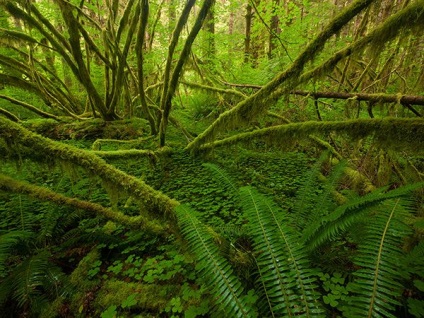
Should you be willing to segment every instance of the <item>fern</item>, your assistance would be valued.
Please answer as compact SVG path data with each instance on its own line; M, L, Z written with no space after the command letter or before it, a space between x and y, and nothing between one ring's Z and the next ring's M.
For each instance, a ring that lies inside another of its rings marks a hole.
M421 188L424 186L424 182L409 185L387 192L386 193L387 187L380 188L362 197L359 197L348 202L338 207L328 215L315 222L306 228L302 236L302 240L311 250L327 241L332 239L349 228L353 224L369 213L369 209L385 201L407 195L413 191Z
M243 298L243 288L241 283L237 277L233 274L233 270L227 260L220 255L219 249L215 243L213 233L195 217L194 212L186 206L182 205L176 208L177 215L182 234L188 242L199 261L196 267L205 278L207 284L210 288L212 294L216 297L216 301L218 305L227 317L252 317L253 313L252 309Z
M6 274L6 268L5 264L7 260L16 249L17 246L21 243L27 241L35 235L31 232L23 231L10 231L10 232L0 235L0 277L4 277Z
M346 317L397 317L392 313L396 305L400 305L398 299L402 293L402 286L400 281L406 274L406 270L399 265L399 261L404 256L401 247L401 240L411 232L410 228L402 222L408 217L408 213L404 208L401 199L394 199L387 202L377 210L372 220L367 226L368 234L359 248L358 254L353 262L361 268L354 273L355 280L347 286L355 295L349 299L349 307L346 313Z
M314 290L315 273L310 267L304 247L298 243L299 237L294 230L287 225L287 217L285 213L274 206L272 202L250 187L240 188L240 194L247 218L250 222L250 233L253 238L259 277L259 282L262 286L264 300L268 303L273 317L291 316L317 317L322 316L323 312L317 304L318 296Z
M324 152L317 161L306 173L305 178L300 187L297 193L294 205L294 214L298 216L295 220L298 229L303 229L311 220L315 220L318 214L326 214L328 211L325 204L324 206L320 205L320 210L316 209L317 205L317 201L321 200L321 203L327 203L326 199L327 195L324 194L321 199L319 198L321 194L316 191L324 184L319 179L321 172L320 170L323 163L327 158L328 154Z

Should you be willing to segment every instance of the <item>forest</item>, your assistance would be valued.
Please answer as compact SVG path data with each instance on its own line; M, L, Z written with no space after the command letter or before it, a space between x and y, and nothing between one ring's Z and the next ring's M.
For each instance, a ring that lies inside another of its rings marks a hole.
M0 317L84 317L119 318L136 317L351 317L424 317L424 73L424 0L24 0L0 0Z

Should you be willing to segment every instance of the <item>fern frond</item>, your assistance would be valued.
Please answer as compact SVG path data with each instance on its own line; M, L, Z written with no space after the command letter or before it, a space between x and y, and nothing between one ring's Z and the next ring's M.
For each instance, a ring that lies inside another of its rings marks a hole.
M290 316L318 317L324 313L317 304L318 296L314 290L315 273L310 267L305 249L299 242L299 237L295 231L287 225L287 215L279 209L268 199L250 187L244 187L239 190L243 205L247 217L250 222L250 232L254 242L254 246L259 274L259 282L262 286L265 300L269 305L273 317Z
M6 273L6 268L5 264L7 260L12 253L15 249L17 245L24 241L28 240L34 236L34 233L26 231L12 231L7 233L0 236L0 277L4 277Z
M298 229L302 229L316 217L310 215L315 211L316 203L319 197L317 190L322 184L319 179L321 172L320 170L323 163L328 157L328 153L324 152L320 157L306 173L305 172L304 180L301 184L296 196L293 209L294 214L298 216L295 220L295 223Z
M408 216L408 212L404 209L401 199L395 199L387 202L378 209L367 227L368 233L365 240L359 248L357 256L353 262L362 269L354 273L355 280L348 285L349 290L355 294L350 298L348 311L346 317L396 317L393 313L394 307L401 304L397 299L401 296L403 288L400 281L406 274L406 270L400 266L399 261L403 256L401 245L402 239L406 237L411 231L409 227L402 222Z
M17 302L18 306L22 308L26 305L30 305L36 307L36 303L41 303L44 297L41 288L44 282L47 270L50 266L49 257L49 253L45 251L28 258L15 268L11 275L13 278L12 284L13 290L12 298Z
M192 252L197 256L198 262L196 267L205 278L207 285L211 288L211 292L216 298L217 303L227 317L252 317L252 310L243 299L243 288L238 278L233 274L233 270L227 260L221 256L218 246L215 243L214 237L211 233L210 229L197 219L194 212L186 206L181 205L176 208L176 212L181 230L182 234L192 248Z
M424 182L417 183L408 185L386 192L387 187L380 188L364 196L352 200L336 208L333 212L310 225L303 233L302 240L307 247L311 250L327 241L332 239L349 228L353 223L359 220L370 211L368 209L377 205L387 200L401 197L407 195L413 191L424 187Z

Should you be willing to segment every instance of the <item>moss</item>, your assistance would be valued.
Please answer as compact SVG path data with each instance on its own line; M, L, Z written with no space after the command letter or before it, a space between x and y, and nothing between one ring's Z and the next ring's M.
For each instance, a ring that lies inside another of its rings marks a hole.
M161 312L165 307L168 302L179 289L179 287L174 285L159 285L136 283L130 283L118 280L106 280L98 292L96 299L96 306L99 314L106 308L112 305L120 306L129 296L135 294L136 307L148 311Z
M159 226L158 222L150 221L142 216L130 217L123 214L122 212L113 210L91 202L79 200L75 198L70 198L54 192L46 188L32 185L28 183L16 180L0 173L0 189L6 191L25 194L38 199L53 202L59 205L68 205L76 208L85 210L102 216L114 221L133 227L142 227L147 230L157 233L163 232L164 230L163 226Z
M310 138L310 135L323 134L334 132L340 135L344 135L353 140L358 140L370 136L374 136L376 143L382 147L386 147L397 150L409 150L413 152L422 152L424 148L424 140L416 137L424 134L424 121L420 119L407 119L388 118L384 119L361 119L341 121L330 121L326 122L318 121L313 121L280 125L262 129L258 129L251 132L243 133L207 144L203 145L200 149L205 150L228 145L260 139L268 143L277 145L290 140L300 140Z
M64 304L64 299L65 298L59 297L56 299L51 303L44 309L42 311L40 314L39 318L46 318L61 317L59 316Z
M150 213L154 216L158 214L164 216L164 215L171 216L174 214L174 209L179 203L160 192L155 190L139 179L133 176L128 175L107 163L102 159L90 152L44 138L31 132L16 124L6 119L0 117L0 137L6 139L13 139L15 143L31 149L30 153L25 153L26 156L37 156L41 158L59 159L63 161L67 161L74 165L80 166L90 174L95 175L107 182L115 185L123 192L131 195L142 203L146 208L146 212Z
M69 277L70 282L75 286L77 286L79 291L84 291L90 289L94 287L98 284L98 281L92 280L87 280L88 274L92 267L95 262L100 259L100 251L96 248L88 253L79 263L75 270L71 274Z

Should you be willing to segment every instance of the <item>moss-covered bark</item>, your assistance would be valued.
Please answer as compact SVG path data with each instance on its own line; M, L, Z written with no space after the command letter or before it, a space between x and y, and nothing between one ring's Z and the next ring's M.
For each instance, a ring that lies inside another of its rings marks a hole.
M4 95L0 95L0 99L4 99L16 105L22 106L23 107L28 110L29 110L38 115L44 118L50 118L55 120L60 121L59 117L55 115L45 112L38 108L29 104Z
M19 122L20 120L19 118L10 112L2 108L0 108L0 114L4 115L7 118L15 122Z
M127 150L107 151L93 151L91 152L103 158L113 159L120 158L139 158L144 157L155 158L158 156L170 154L172 151L170 148L164 147L156 151L147 150L131 149Z
M115 186L117 191L121 191L129 194L141 202L152 216L166 216L172 218L174 211L174 207L178 205L178 202L155 190L139 179L125 173L108 164L102 159L89 151L85 151L77 148L47 139L29 131L17 124L0 116L0 138L11 141L18 147L26 147L30 149L32 153L25 152L21 156L34 156L47 160L53 161L57 159L68 162L71 164L81 166L89 173L97 176L107 183Z
M52 202L59 205L66 205L77 209L81 209L104 217L113 221L133 227L143 228L143 229L157 233L164 230L163 225L160 225L160 223L151 221L142 216L131 217L125 215L121 212L110 209L94 203L64 196L48 189L44 187L37 186L21 181L12 178L3 174L0 174L0 190L4 191L28 195L32 197L40 200Z
M341 136L345 135L354 139L360 139L372 135L380 146L395 149L407 149L411 151L419 153L424 152L424 120L420 119L406 119L388 118L386 119L362 119L342 121L312 121L280 125L239 134L234 136L203 145L198 149L203 150L211 149L217 147L235 144L241 142L250 142L258 139L273 144L283 144L289 142L310 138L310 135L325 134L334 132Z
M138 87L142 110L145 118L149 121L152 136L157 134L156 127L156 123L152 113L150 111L147 103L144 86L144 54L143 54L145 43L145 36L146 30L149 14L149 4L147 0L143 0L141 3L141 8L139 16L140 24L137 35L136 46L136 51L138 71Z

